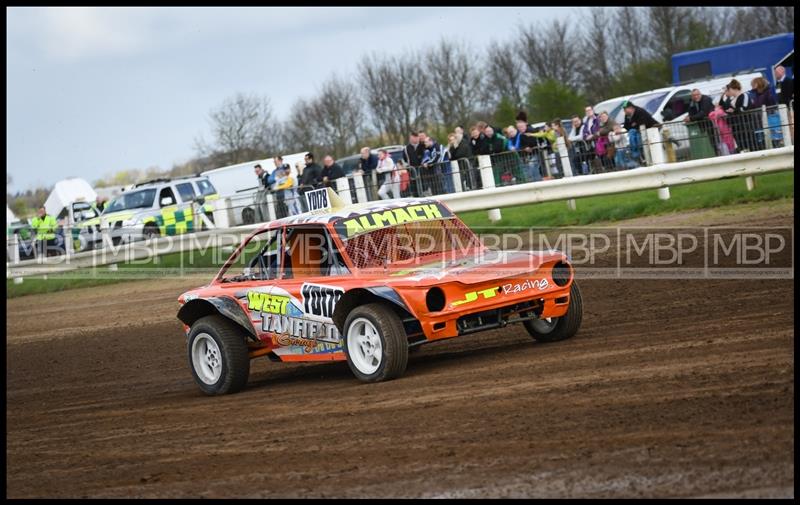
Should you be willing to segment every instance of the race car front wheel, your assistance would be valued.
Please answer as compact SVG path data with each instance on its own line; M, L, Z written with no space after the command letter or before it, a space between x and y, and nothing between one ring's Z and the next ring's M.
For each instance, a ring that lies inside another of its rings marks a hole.
M219 315L211 315L199 319L192 325L188 341L188 357L191 371L196 382L202 391L209 395L220 395L238 392L245 387L249 375L250 361L243 331L238 326Z
M404 373L408 360L408 343L402 323L393 310L384 304L374 303L356 307L351 311L345 322L344 350L350 369L358 379L364 382L377 382L389 380L399 377Z
M527 320L522 323L526 329L535 340L542 342L553 342L567 339L575 335L579 329L582 319L582 297L577 282L573 281L570 291L570 304L566 314L563 317Z

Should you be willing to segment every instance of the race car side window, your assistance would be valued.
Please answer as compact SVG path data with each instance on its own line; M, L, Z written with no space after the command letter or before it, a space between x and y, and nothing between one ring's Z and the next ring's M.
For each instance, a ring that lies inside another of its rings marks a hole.
M225 277L223 282L239 282L257 280L267 280L276 279L280 270L280 260L278 252L278 246L281 239L281 230L267 230L253 237L247 244L234 264L244 265L242 273L231 277Z
M282 278L287 279L300 279L307 278L346 275L349 271L332 241L330 235L324 227L320 226L287 228L287 235Z

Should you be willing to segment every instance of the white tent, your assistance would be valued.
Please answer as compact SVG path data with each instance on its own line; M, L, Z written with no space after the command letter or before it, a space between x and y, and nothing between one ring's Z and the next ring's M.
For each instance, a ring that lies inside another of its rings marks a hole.
M85 180L79 178L63 179L56 183L53 189L45 202L45 209L48 214L58 218L60 213L69 205L77 201L84 201L92 203L96 200L97 194Z

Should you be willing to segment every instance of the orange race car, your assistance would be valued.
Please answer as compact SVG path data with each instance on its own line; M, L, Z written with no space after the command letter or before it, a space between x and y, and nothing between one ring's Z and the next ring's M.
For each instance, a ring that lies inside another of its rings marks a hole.
M181 294L179 316L188 337L188 360L195 381L206 394L226 394L241 390L248 380L250 359L265 355L276 361L312 361L345 360L357 378L367 383L398 378L406 369L409 351L424 343L506 326L520 321L535 340L549 342L569 338L578 331L582 317L581 295L568 257L559 251L525 252L492 251L444 204L432 199L406 199L345 206L332 190L319 190L306 195L312 212L267 223L241 243L209 285Z

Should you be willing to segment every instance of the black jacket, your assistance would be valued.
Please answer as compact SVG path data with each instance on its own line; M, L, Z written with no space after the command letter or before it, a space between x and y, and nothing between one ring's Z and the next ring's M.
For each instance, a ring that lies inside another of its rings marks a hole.
M485 155L490 154L489 145L485 136L482 132L477 139L470 138L470 145L473 155Z
M425 149L425 145L421 142L417 144L416 148L410 144L406 145L403 156L404 160L409 166L416 167L420 166L424 155Z
M784 77L783 81L777 83L776 87L779 92L778 95L779 102L788 106L790 101L793 99L793 79L788 77Z
M711 98L705 95L701 95L701 99L698 103L691 99L688 110L688 116L692 122L697 122L703 120L707 120L709 113L713 112L714 108Z
M316 163L312 163L304 168L300 183L303 186L312 186L317 187L320 183L322 179L322 170L320 166ZM309 187L304 189L310 189Z
M450 156L451 160L456 160L472 156L472 149L470 143L466 138L462 138L460 143L450 150Z
M321 173L321 178L327 177L328 181L327 186L335 187L333 181L344 176L343 168L337 163L335 163L329 167L323 166Z
M659 123L644 109L633 104L634 110L631 116L625 116L624 127L627 130L635 129L638 131L640 125L644 124L647 129L658 125Z
M378 159L376 155L370 153L367 159L360 158L359 162L359 166L365 175L369 174L376 168L378 163Z

